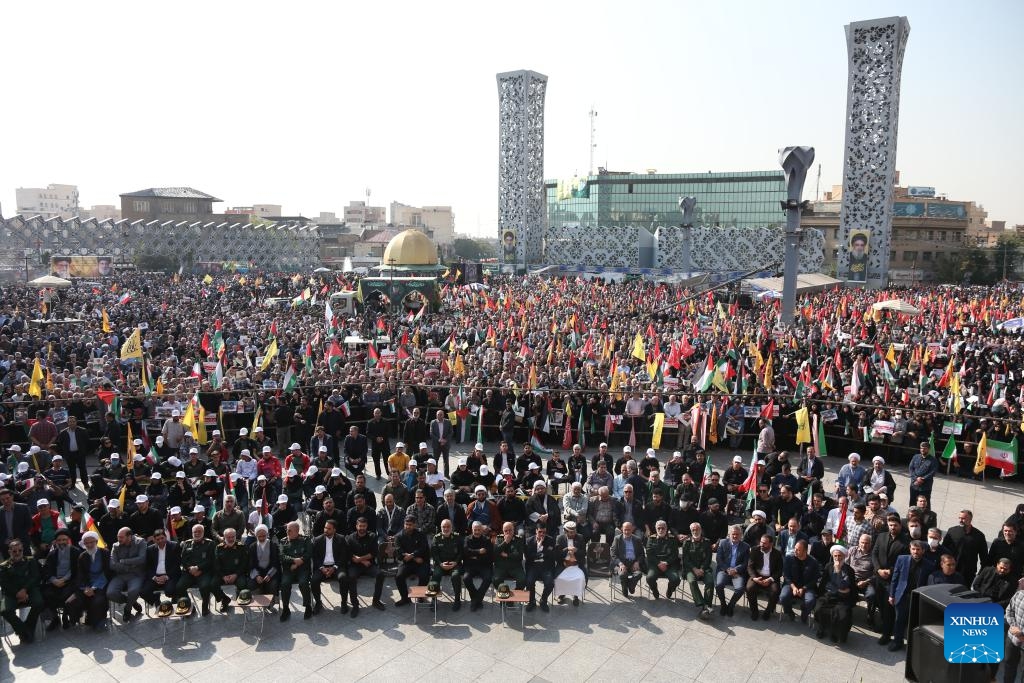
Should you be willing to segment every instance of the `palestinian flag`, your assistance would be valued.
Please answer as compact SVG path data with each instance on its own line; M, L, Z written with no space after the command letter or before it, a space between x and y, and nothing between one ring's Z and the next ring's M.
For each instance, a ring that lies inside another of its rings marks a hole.
M374 367L379 364L380 358L374 344L371 340L367 346L367 352L366 365L368 369Z
M335 367L335 365L340 363L343 357L342 351L336 340L332 340L329 348L325 356L325 360L332 371Z
M298 387L298 378L294 364L290 364L283 378L282 385L282 389L289 394L293 392Z

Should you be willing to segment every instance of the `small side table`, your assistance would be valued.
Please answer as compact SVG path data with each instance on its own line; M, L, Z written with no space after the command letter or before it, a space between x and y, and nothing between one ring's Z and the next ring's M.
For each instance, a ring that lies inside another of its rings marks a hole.
M248 625L257 621L256 614L258 611L259 617L259 628L258 639L262 638L267 610L273 603L274 599L272 595L258 594L252 595L252 602L248 605L240 606L243 611L243 624L242 633L244 634Z
M427 586L411 586L409 589L409 597L412 601L414 606L414 623L417 621L418 606L421 599L427 599L431 600L433 611L433 623L437 624L438 598L444 594L442 593L432 596L427 595Z
M498 602L501 608L501 614L503 627L506 627L506 610L514 610L518 609L521 615L521 629L525 631L525 606L529 601L529 592L525 590L512 590L510 594L507 598L495 597L495 601Z

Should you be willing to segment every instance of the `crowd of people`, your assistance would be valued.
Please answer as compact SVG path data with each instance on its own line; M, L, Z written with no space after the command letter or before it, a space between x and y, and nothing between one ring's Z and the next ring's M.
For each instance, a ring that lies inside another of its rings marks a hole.
M475 611L489 590L528 589L531 607L546 609L552 596L574 599L594 571L610 571L623 595L634 595L643 580L653 598L674 595L685 580L700 618L730 617L744 595L753 620L768 619L779 604L788 618L814 616L818 636L846 641L854 604L865 599L871 624L881 619L881 643L902 647L911 590L931 582L964 583L1011 608L1024 560L1019 509L989 544L966 512L943 533L929 507L932 480L944 472L967 477L1014 476L1024 383L1020 336L1001 327L1022 313L1021 293L1012 287L823 292L801 296L796 324L779 330L777 302L698 295L659 283L498 277L477 288L443 284L441 309L417 316L385 307L349 319L331 315L329 294L355 286L352 279L232 273L199 278L126 274L52 293L8 285L0 298L0 410L6 459L0 496L3 614L23 640L31 640L41 613L51 629L81 621L101 628L112 600L126 621L143 612L140 600L162 610L187 609L190 589L199 590L201 614L228 607L259 592L279 597L281 620L289 619L292 590L299 590L306 619L320 611L322 583L337 582L344 611L357 616L359 577L374 578L372 606L384 610L383 586L392 575L404 606L410 578L436 592L447 579L458 610L464 583ZM885 461L910 464L909 505L899 502ZM835 482L825 482L818 452L850 459ZM752 455L713 465L706 456L716 445ZM896 297L921 311L910 315L871 307ZM989 443L1013 445L1004 459L986 457ZM292 306L264 305L279 298L294 299Z

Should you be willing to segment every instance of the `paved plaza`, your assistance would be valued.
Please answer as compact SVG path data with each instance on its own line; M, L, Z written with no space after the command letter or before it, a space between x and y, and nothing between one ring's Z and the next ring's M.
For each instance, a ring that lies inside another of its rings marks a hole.
M807 682L848 681L878 683L903 680L904 652L891 653L874 642L878 634L864 629L864 609L857 609L849 642L842 647L815 638L811 628L798 622L751 622L744 609L731 619L716 615L708 622L699 621L687 591L683 600L655 602L646 596L610 601L608 578L594 577L581 607L553 605L550 613L528 612L523 631L519 614L511 614L503 627L498 607L486 603L483 611L454 613L442 602L435 625L428 605L421 605L415 623L412 606L393 608L392 580L385 587L386 612L368 609L369 581L359 587L365 606L356 620L337 612L337 593L324 593L334 607L305 622L300 610L285 624L268 614L261 639L258 624L249 624L244 636L242 610L189 620L184 644L180 627L164 636L162 621L149 617L98 634L84 628L47 634L46 639L26 646L3 644L0 680L104 681L129 680L156 683L167 681L259 680L268 683L291 681L463 681L473 679L515 681L706 681ZM991 480L985 483L942 477L936 481L933 504L943 528L956 519L958 509L972 508L976 524L989 539L1022 498L1020 483ZM905 468L894 468L899 509L905 510L908 489ZM833 456L826 459L829 483L843 461ZM716 464L726 463L730 454L723 451L711 455Z

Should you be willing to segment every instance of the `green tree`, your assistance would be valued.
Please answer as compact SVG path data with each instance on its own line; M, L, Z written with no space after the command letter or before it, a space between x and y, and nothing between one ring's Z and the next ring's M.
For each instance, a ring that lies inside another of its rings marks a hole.
M992 255L993 277L994 281L1006 278L1013 279L1021 257L1021 240L1016 235L1006 234L999 236Z
M477 261L483 258L491 258L494 254L493 246L485 242L469 238L458 238L453 241L452 250L455 257L470 261Z

